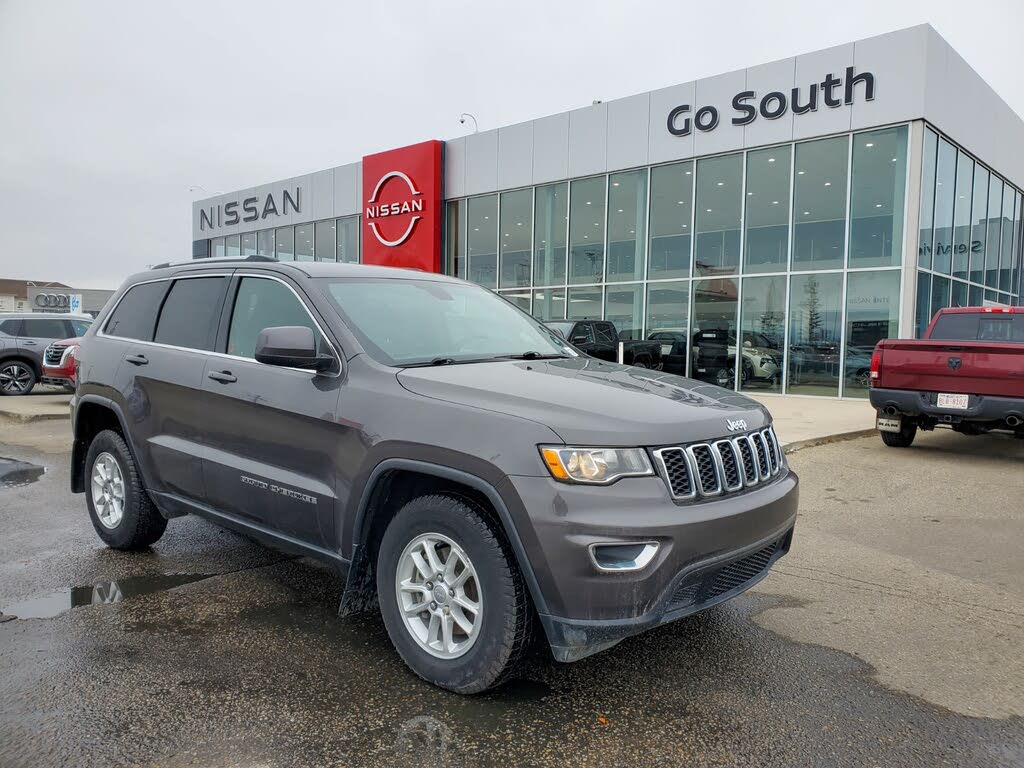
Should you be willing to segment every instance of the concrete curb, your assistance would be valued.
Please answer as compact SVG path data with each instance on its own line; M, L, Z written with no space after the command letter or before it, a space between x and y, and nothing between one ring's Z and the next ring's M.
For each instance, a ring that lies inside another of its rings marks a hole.
M829 435L788 443L783 445L783 453L790 454L805 448L813 447L843 441L850 440L873 435L877 433L877 429L873 428L857 430Z
M0 410L0 421L12 422L18 424L26 424L43 421L53 421L71 418L69 412L61 413L22 413Z

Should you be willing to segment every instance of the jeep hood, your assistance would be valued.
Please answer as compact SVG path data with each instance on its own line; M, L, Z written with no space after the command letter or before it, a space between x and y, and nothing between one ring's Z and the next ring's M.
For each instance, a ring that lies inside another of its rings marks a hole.
M652 446L683 443L729 435L728 421L742 419L750 430L770 423L768 411L758 403L742 395L709 384L661 372L613 364L589 358L530 361L504 361L405 369L398 374L398 380L407 391L431 398L514 415L546 425L568 444L606 446Z

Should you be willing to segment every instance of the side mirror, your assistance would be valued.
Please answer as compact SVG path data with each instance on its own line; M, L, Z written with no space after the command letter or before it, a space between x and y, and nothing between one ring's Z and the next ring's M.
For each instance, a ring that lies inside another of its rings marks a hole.
M259 333L255 349L255 359L259 362L269 365L307 369L321 371L333 365L333 356L318 354L314 332L306 326L280 326L265 328Z

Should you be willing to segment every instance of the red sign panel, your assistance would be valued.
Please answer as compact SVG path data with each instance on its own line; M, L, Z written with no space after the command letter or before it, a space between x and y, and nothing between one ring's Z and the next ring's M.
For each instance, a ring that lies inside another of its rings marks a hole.
M441 271L442 191L442 141L433 140L367 156L362 160L363 228L363 263L396 267L414 268L437 273Z

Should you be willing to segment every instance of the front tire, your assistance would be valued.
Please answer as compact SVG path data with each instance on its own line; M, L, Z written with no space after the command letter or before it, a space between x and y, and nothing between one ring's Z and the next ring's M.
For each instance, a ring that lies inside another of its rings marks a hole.
M903 448L911 446L917 434L917 425L903 420L899 432L880 432L881 437L883 442L886 446Z
M419 497L408 502L390 523L381 542L376 572L378 598L388 635L404 662L422 679L449 690L465 694L477 693L500 684L515 672L529 644L532 626L532 610L521 574L503 533L475 503L458 495L438 494Z
M111 548L125 550L146 549L163 535L167 522L153 504L143 485L136 464L122 436L114 430L104 430L93 438L86 456L86 500L93 526L100 538Z
M7 396L29 395L37 382L36 374L29 364L20 360L11 360L0 364L0 395Z

